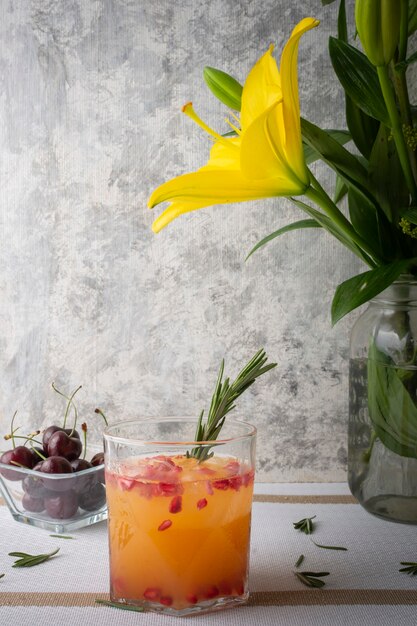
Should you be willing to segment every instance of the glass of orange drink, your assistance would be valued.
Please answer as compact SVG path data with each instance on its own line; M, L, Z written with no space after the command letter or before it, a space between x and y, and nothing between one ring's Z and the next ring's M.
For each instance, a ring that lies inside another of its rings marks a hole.
M248 423L226 419L218 441L194 442L196 422L195 418L147 418L114 424L105 431L105 464L110 556L110 595L112 601L179 616L189 615L242 604L248 600L248 574L251 510L254 476L256 429Z

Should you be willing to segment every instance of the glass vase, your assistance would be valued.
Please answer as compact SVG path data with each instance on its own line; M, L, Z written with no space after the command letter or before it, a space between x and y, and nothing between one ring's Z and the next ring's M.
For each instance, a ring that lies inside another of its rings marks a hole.
M352 329L349 384L349 421L348 478L351 492L368 512L389 521L417 524L417 281L411 276L403 276L371 301Z
M196 418L151 418L118 423L106 429L105 436L105 459L106 487L109 515L110 579L110 596L112 601L140 607L147 610L179 616L185 616L240 605L248 600L248 570L250 525L254 472L256 430L248 424L227 418L219 440L204 443L194 441Z

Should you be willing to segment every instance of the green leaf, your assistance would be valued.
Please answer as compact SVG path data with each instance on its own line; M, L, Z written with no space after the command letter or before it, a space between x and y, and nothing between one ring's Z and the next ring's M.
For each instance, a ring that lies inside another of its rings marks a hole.
M261 240L255 245L247 256L245 260L246 260L257 250L263 246L267 243L280 235L294 230L306 228L316 228L321 226L316 220L312 219L305 219L292 223L277 230Z
M366 159L369 159L374 142L378 132L379 125L378 121L364 113L353 101L346 93L345 95L345 100L346 122L354 142L357 147Z
M411 397L399 375L401 368L396 368L391 358L378 349L373 341L369 347L368 360L368 405L370 418L376 433L383 445L399 455L406 457L417 458L417 409Z
M379 224L377 210L374 204L363 194L358 190L349 186L348 193L349 213L351 222L357 233L381 255L384 255L384 248L381 244L379 233Z
M351 222L355 229L367 243L372 245L373 249L377 252L378 256L388 262L405 255L398 255L398 249L396 236L396 231L393 231L391 226L386 216L377 203L373 201L358 188L350 185L348 189L348 195L349 211Z
M341 0L340 3L339 8L337 25L338 27L338 38L343 41L347 42L348 40L347 22L346 13L345 0Z
M349 44L330 36L329 41L329 50L332 63L339 80L347 94L360 109L370 116L382 122L387 126L390 126L390 120L383 97L379 82L378 76L375 69L364 54Z
M302 553L297 560L295 564L295 567L299 567L302 563L304 560L304 556Z
M357 183L365 189L369 186L365 167L360 163L359 159L347 150L336 140L322 129L305 119L301 117L301 130L304 141L320 155L321 159L327 163L331 168L344 177Z
M372 266L372 264L368 256L348 237L341 231L337 227L330 218L322 213L303 202L295 198L290 198L291 202L297 206L314 219L333 236L335 237L344 245L367 264Z
M223 71L212 67L206 66L203 71L204 80L211 91L219 100L227 106L239 112L241 108L241 100L243 87L236 79Z
M336 0L321 0L323 6L331 4Z
M337 204L342 200L347 193L348 191L348 187L342 178L342 177L337 174L336 175L336 181L334 195L334 202Z
M344 130L337 130L329 129L322 131L337 141L340 145L344 145L349 142L352 138L349 132ZM321 158L321 154L312 146L304 142L303 143L303 147L305 160L307 165L309 165L314 162Z
M333 299L331 312L333 325L348 313L363 304L367 302L385 289L396 280L401 273L404 273L416 259L403 259L389 264L378 267L355 276L341 283L337 288Z
M417 207L409 207L408 209L401 213L401 216L407 220L411 223L415 225L417 225Z
M372 150L369 161L369 179L377 200L382 209L390 222L396 225L399 221L398 208L407 206L409 202L409 195L403 172L394 141L390 139L390 132L385 126L381 125Z

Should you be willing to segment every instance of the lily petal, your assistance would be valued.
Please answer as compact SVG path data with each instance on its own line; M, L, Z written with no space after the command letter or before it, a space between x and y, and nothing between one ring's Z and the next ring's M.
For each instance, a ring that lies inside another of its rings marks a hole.
M281 83L276 61L272 55L273 47L272 44L267 52L259 59L249 73L244 85L242 95L241 120L241 125L242 129L246 129L257 117L279 100L282 99Z
M286 145L287 157L293 169L301 180L308 180L308 176L303 153L301 137L299 95L298 97L297 63L299 41L302 35L309 30L319 25L319 20L310 17L302 19L294 29L283 50L280 63L280 69L281 83L283 95L283 115L286 132Z

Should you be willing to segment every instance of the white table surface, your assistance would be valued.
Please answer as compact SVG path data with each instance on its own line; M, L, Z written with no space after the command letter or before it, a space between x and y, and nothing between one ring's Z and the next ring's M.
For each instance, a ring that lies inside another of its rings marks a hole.
M214 625L259 626L270 624L297 626L333 626L362 624L384 626L417 624L417 578L399 572L401 561L417 561L417 527L386 522L369 515L354 500L345 484L257 484L255 488L251 545L250 600L247 606L189 618L189 622ZM58 626L70 624L89 626L171 626L185 620L151 613L134 613L95 604L95 599L108 597L107 526L104 522L70 533L74 540L52 539L49 532L15 522L5 506L0 506L0 573L6 573L0 580L0 626ZM35 568L11 568L13 560L7 553L15 550L33 553L48 552L60 546L59 555ZM296 559L303 553L305 558L300 570L329 571L324 589L311 589L302 585L294 575ZM308 536L293 529L293 521L317 515L314 535ZM322 544L346 546L347 552L324 550L315 546L310 539Z

